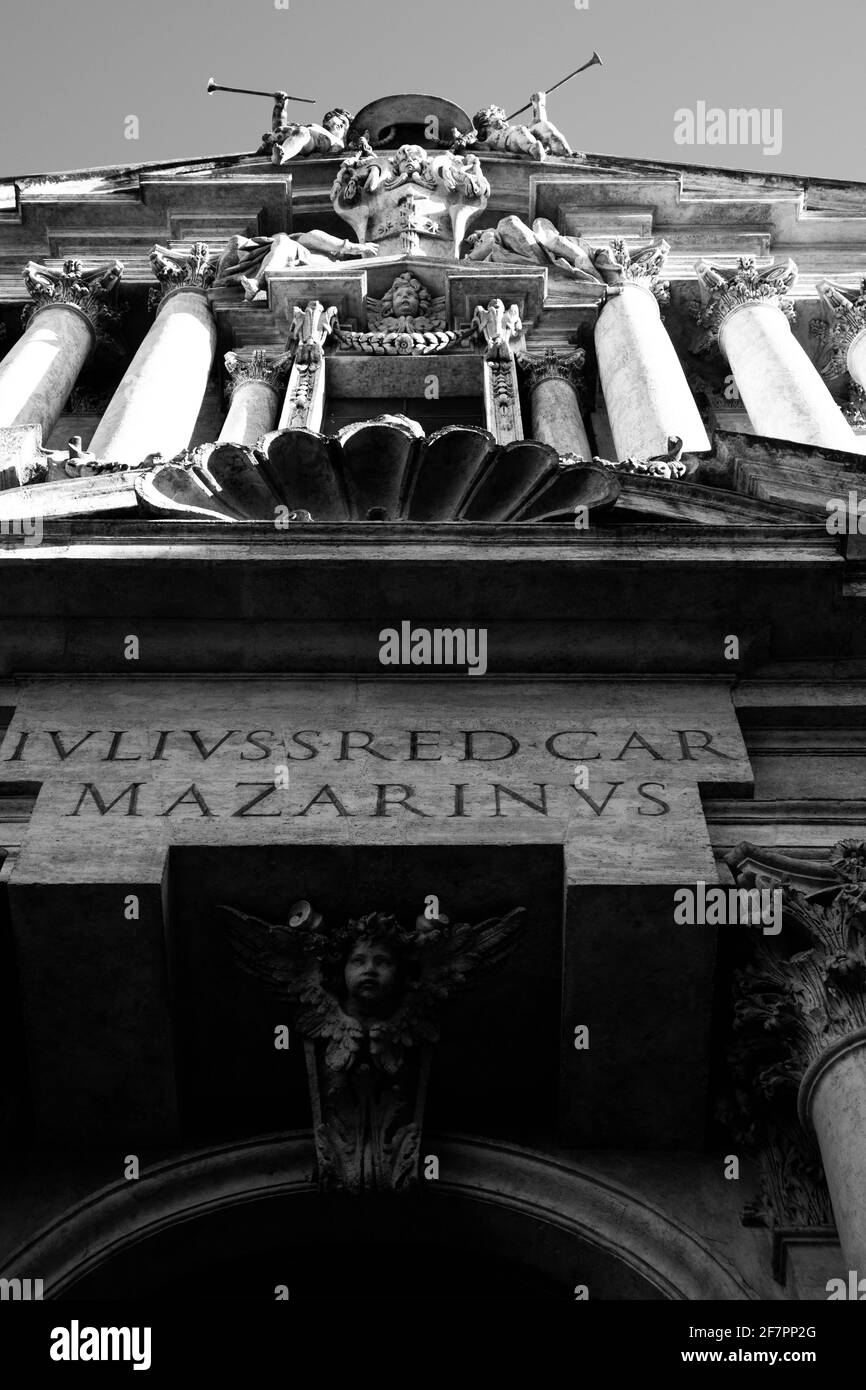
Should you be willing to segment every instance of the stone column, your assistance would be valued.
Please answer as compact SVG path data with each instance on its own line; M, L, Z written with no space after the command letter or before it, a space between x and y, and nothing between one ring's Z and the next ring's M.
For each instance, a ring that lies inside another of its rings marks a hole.
M252 446L263 435L274 429L279 411L281 390L285 380L285 370L282 359L276 360L262 349L255 349L250 357L242 358L233 353L226 353L224 361L231 382L229 410L218 437L218 441Z
M601 384L618 460L652 458L667 451L669 438L680 437L685 451L698 452L710 450L710 442L678 357L660 316L659 303L668 302L667 284L659 278L670 247L664 240L632 257L620 240L612 244L611 265L601 267L609 286L594 332ZM609 284L612 277L619 283Z
M801 1122L811 1127L817 1138L841 1243L849 1268L858 1271L858 1278L866 1277L866 1029L866 1025L831 1044L813 1063L802 1080L799 1096Z
M325 308L319 301L310 301L305 307L293 306L293 321L288 335L287 352L294 356L279 424L279 429L302 428L317 432L321 429L325 399L325 361L323 347L327 338L337 330L338 324L336 307Z
M0 362L0 427L40 424L44 443L63 410L80 371L93 346L103 321L114 316L104 301L124 272L119 261L85 271L81 261L70 257L59 272L31 260L24 269L25 286L35 302L25 309L25 333Z
M521 364L527 375L531 397L533 438L554 448L560 456L573 455L583 460L589 460L592 454L579 406L578 391L580 375L585 359L585 352L581 349L568 356L560 355L550 348L541 358L523 358Z
M758 271L753 257L742 257L735 270L720 269L703 260L696 265L703 301L701 321L707 331L705 342L716 340L730 364L742 402L758 434L829 448L859 453L856 437L814 365L790 331L795 307L785 294L798 276L794 261Z
M161 284L161 297L154 322L116 391L91 441L90 452L101 460L136 465L154 452L170 459L188 446L202 403L215 350L216 329L206 293L215 276L217 260L203 243L194 243L190 254L176 253L157 246L151 254L151 265Z
M830 856L841 882L836 890L812 895L789 887L784 890L785 923L796 922L800 935L790 954L763 945L756 950L753 965L738 977L740 995L736 1011L740 1046L751 1044L759 1061L754 1073L758 1090L771 1099L786 1090L796 1094L800 1121L817 1139L841 1245L848 1268L866 1277L866 845L843 840ZM812 942L808 950L801 949L804 939Z

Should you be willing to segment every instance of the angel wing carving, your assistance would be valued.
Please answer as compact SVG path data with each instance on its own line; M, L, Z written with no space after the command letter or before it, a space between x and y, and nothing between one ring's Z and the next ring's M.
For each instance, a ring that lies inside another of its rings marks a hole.
M525 922L525 910L519 907L501 917L490 918L478 924L434 922L404 933L394 918L375 913L349 923L348 928L327 937L321 930L322 918L305 900L291 908L286 925L275 924L226 905L223 910L231 916L226 937L239 967L297 1006L296 1027L304 1037L326 1041L326 1066L339 1072L351 1068L366 1041L372 1065L391 1075L400 1069L407 1049L438 1040L440 1009L453 995L504 962L516 943ZM326 987L324 961L345 954L360 939L392 939L404 962L405 972L401 995L390 1016L363 1021L346 1012L333 988Z
M408 931L391 915L374 912L325 933L320 915L305 901L293 905L285 924L272 923L229 906L228 941L239 967L297 1005L296 1030L304 1037L313 1114L320 1187L358 1194L368 1191L405 1190L417 1184L420 1140L431 1046L439 1037L439 1016L445 1002L476 979L502 964L518 939L526 916L522 907L474 925L420 917ZM364 988L369 992L375 960L383 961L392 984L373 1008L362 1008Z
M296 1026L302 1036L326 1041L326 1066L339 1072L351 1066L364 1038L364 1028L360 1023L343 1012L336 997L324 987L322 963L326 939L317 931L322 919L305 900L291 907L287 924L275 924L227 905L222 908L231 917L225 934L237 965L245 972L271 988L279 999L293 1003L297 1007Z

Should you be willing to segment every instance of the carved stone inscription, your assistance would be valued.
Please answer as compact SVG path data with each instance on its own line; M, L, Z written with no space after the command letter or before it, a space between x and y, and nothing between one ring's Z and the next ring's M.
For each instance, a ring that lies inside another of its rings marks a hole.
M526 683L450 681L263 678L169 681L144 676L136 680L30 681L22 683L16 712L0 751L0 779L41 786L22 857L35 854L38 825L76 852L110 830L143 844L264 842L314 838L365 841L496 840L565 841L574 873L592 870L593 881L663 881L672 867L683 882L684 863L694 859L695 875L715 880L698 790L716 782L718 795L747 793L752 779L726 683L609 682L566 680Z

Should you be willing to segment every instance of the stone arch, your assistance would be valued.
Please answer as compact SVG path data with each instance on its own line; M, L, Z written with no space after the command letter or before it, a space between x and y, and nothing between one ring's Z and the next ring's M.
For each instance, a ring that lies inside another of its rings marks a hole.
M441 1173L434 1192L418 1199L415 1211L430 1219L425 1237L445 1247L482 1249L492 1258L512 1256L570 1297L577 1281L589 1285L590 1297L684 1300L742 1300L757 1296L730 1265L709 1251L692 1232L642 1197L571 1162L506 1143L459 1135L425 1136L423 1152L438 1155ZM288 1239L320 1243L364 1218L365 1200L341 1203L337 1222L324 1220L313 1180L315 1155L309 1135L272 1136L184 1155L145 1170L139 1180L113 1183L69 1209L13 1254L0 1273L7 1278L42 1277L45 1300L88 1295L101 1283L117 1297L135 1296L128 1283L132 1269L165 1265L169 1249L171 1268L190 1245L207 1254L209 1227L215 1229L217 1245L227 1230L254 1254L260 1231L285 1230ZM383 1210L404 1211L404 1199L379 1199Z

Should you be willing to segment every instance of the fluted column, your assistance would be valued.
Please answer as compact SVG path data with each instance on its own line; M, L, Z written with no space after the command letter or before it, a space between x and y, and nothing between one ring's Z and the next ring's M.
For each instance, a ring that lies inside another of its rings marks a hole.
M684 451L708 451L711 445L678 357L660 316L659 303L667 301L667 285L660 277L670 246L664 241L631 257L621 240L612 244L611 267L600 267L609 281L613 265L620 267L619 283L609 288L596 325L594 337L602 390L618 459L649 458L665 453L670 437L681 438Z
M274 429L279 411L281 390L285 380L285 369L282 358L275 359L262 349L255 349L249 358L242 358L233 353L227 353L224 360L231 383L230 407L217 441L253 446L260 437Z
M758 270L753 257L742 257L735 270L720 269L703 260L696 265L703 301L701 317L709 342L715 338L730 365L740 397L758 434L829 448L858 452L857 439L811 360L790 331L794 308L786 294L798 276L794 261Z
M73 386L95 342L100 325L113 314L104 301L123 274L123 265L118 261L85 271L81 261L70 257L59 272L31 260L24 269L24 283L34 302L25 309L25 333L0 362L0 427L40 424L45 442L63 410Z
M214 278L217 259L203 243L196 243L189 254L175 253L157 246L151 254L151 265L162 287L156 318L117 389L91 441L90 451L100 459L135 465L154 452L171 459L189 444L205 393L216 344L216 329L206 293Z
M832 858L841 883L830 901L825 889L818 898L794 889L784 889L785 920L796 923L799 937L790 956L762 946L756 951L754 964L740 975L737 1017L741 1045L751 1042L760 1061L756 1075L758 1087L770 1098L789 1088L796 1091L800 1121L817 1139L839 1236L848 1268L866 1275L866 846L845 840L835 847ZM803 951L804 939L812 945Z
M533 438L553 447L559 455L575 455L584 460L590 459L592 454L580 409L578 394L580 375L586 358L583 348L567 356L558 354L552 348L539 358L524 357L520 362L526 373L531 395L532 423Z

